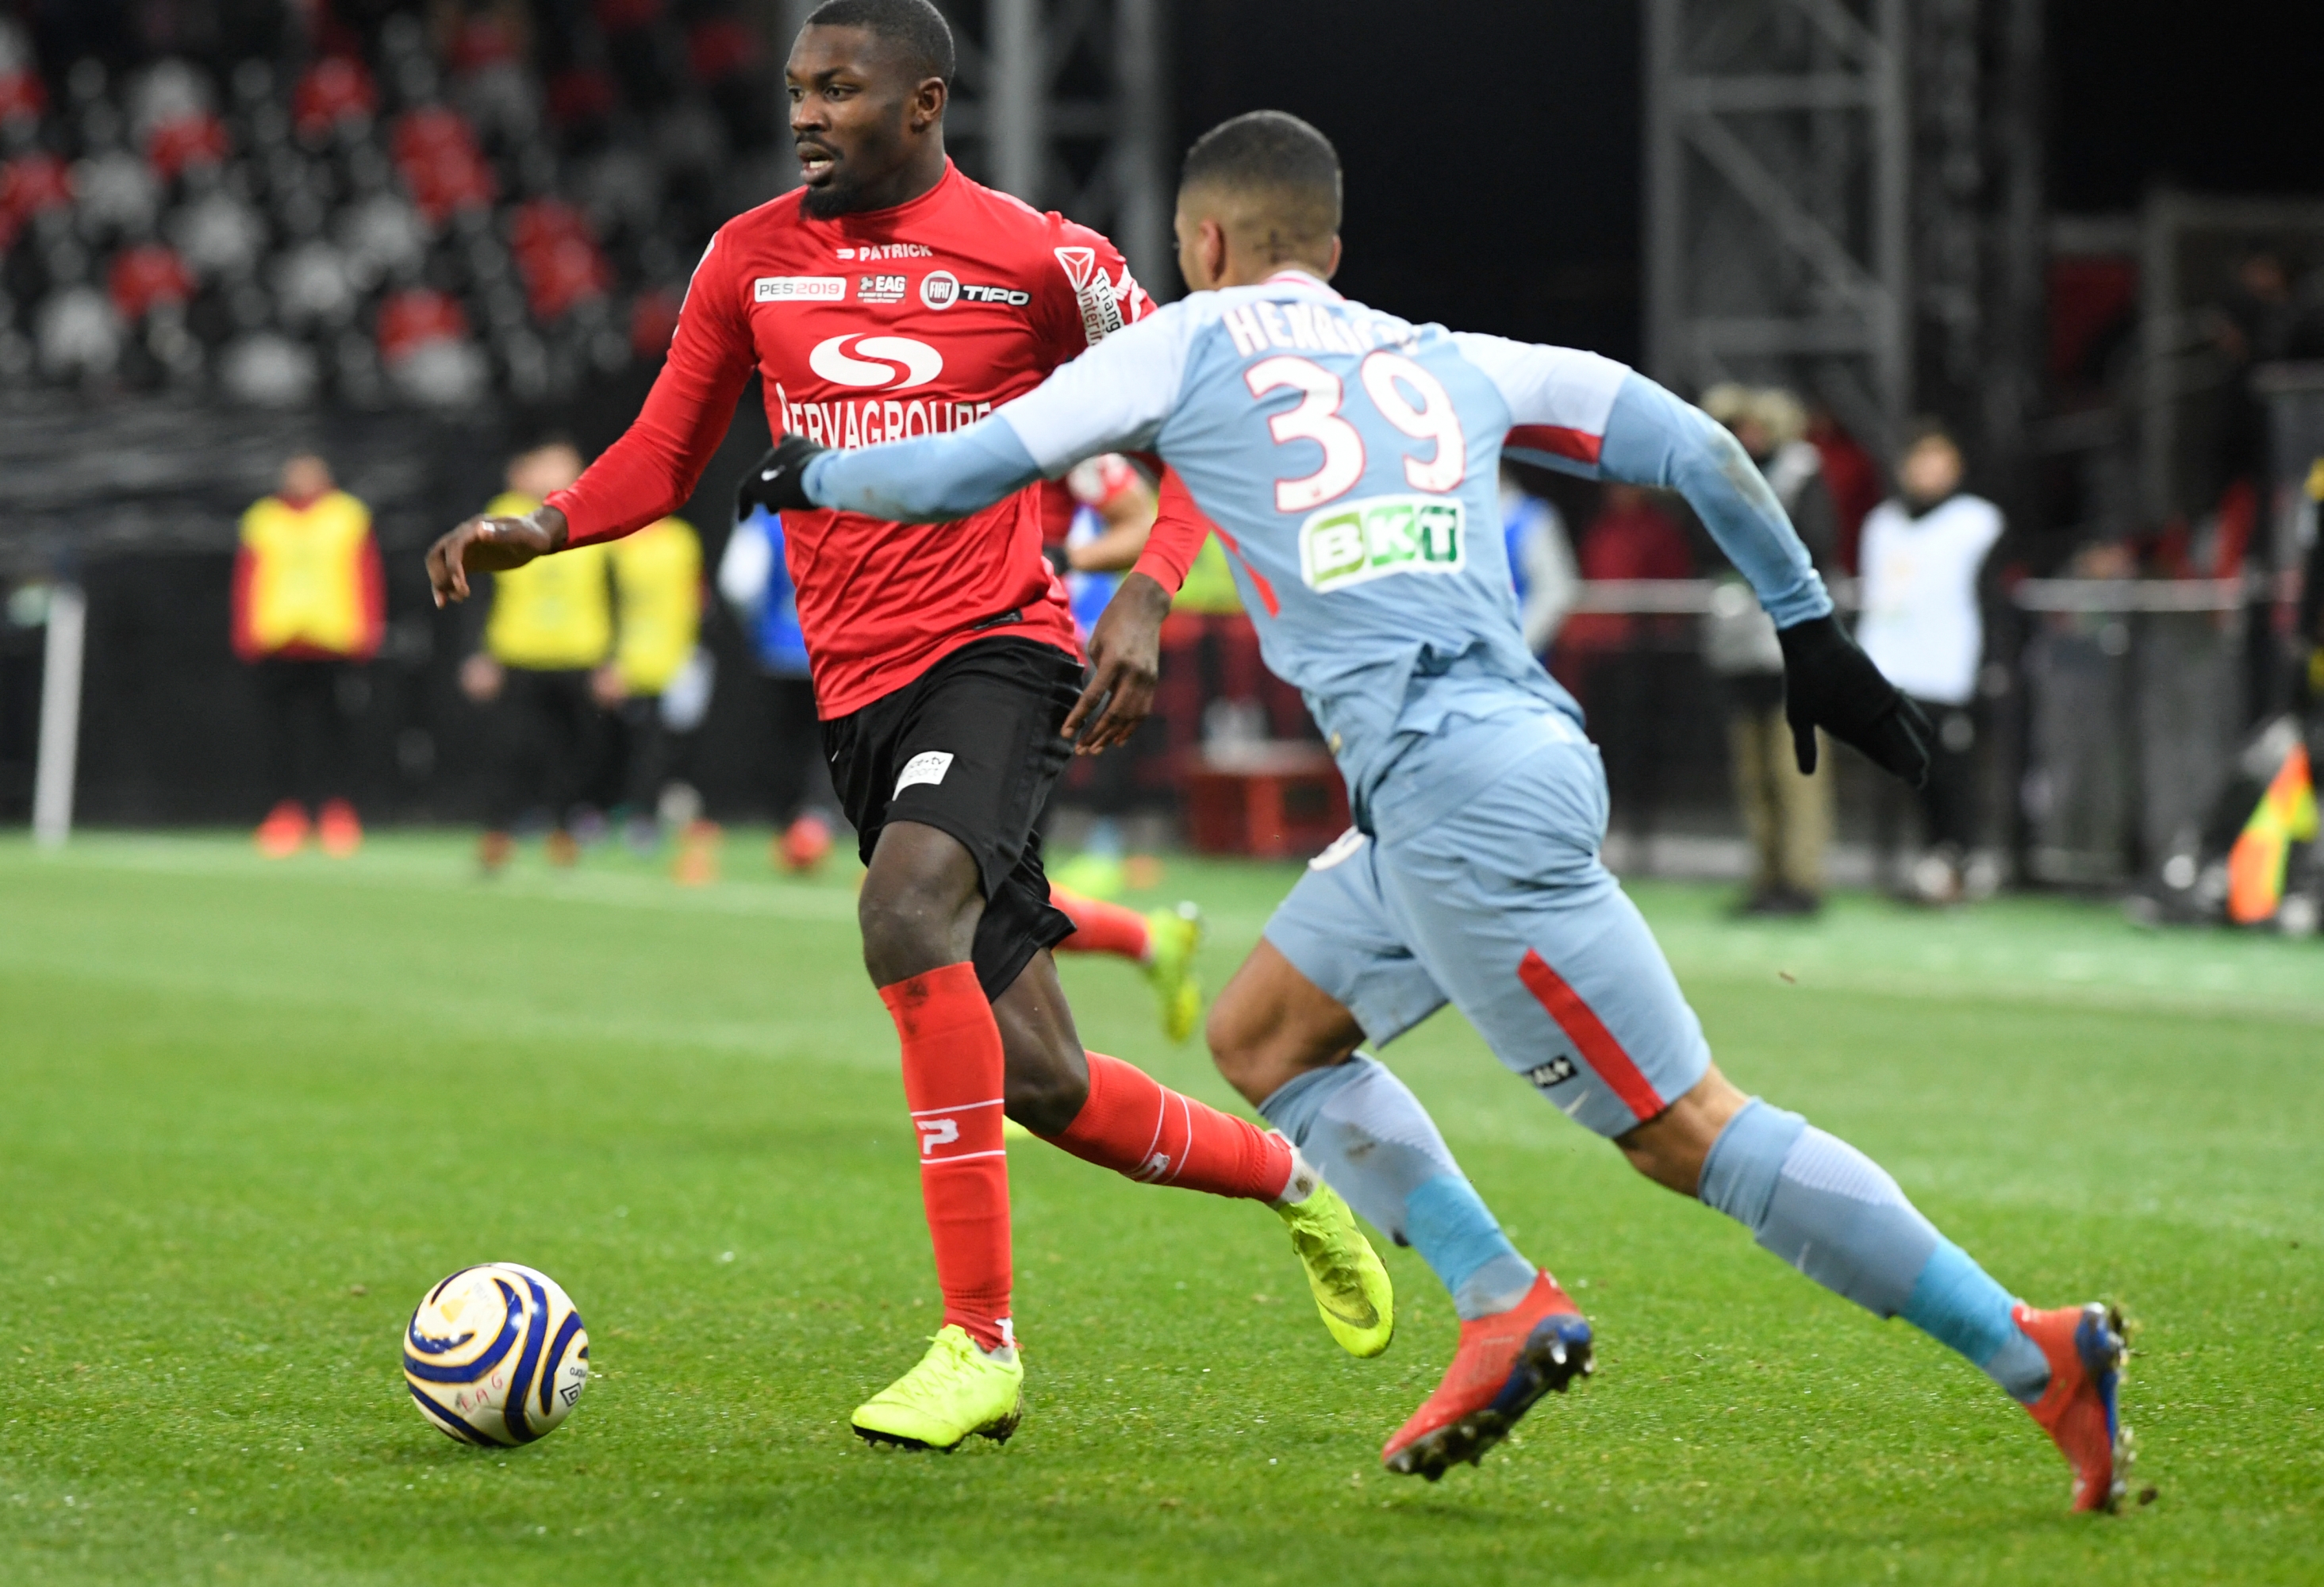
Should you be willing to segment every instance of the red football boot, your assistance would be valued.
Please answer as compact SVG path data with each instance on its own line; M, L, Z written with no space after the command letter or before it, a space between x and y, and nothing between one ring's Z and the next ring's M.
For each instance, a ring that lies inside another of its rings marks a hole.
M830 826L820 815L809 812L797 817L780 837L776 847L779 861L785 870L797 874L812 873L834 845Z
M298 853L307 839L309 824L305 808L295 799L283 799L274 807L254 833L254 841L261 853L270 858L286 858Z
M1464 1461L1475 1465L1547 1391L1564 1391L1572 1379L1593 1371L1591 1326L1551 1275L1543 1271L1522 1302L1507 1311L1462 1323L1457 1352L1438 1388L1382 1449L1382 1462L1391 1471L1437 1481L1448 1467Z
M318 829L321 846L326 853L336 858L350 857L359 850L363 838L363 830L358 816L350 803L344 799L332 799L323 806L318 817Z
M2118 1309L2093 1302L2087 1306L2037 1312L2020 1305L2012 1311L2016 1324L2040 1346L2051 1368L2051 1379L2041 1399L2027 1408L2067 1458L2073 1471L2072 1508L2075 1511L2114 1510L2126 1489L2131 1453L2128 1433L2118 1425L2117 1396L2126 1354L2126 1328Z

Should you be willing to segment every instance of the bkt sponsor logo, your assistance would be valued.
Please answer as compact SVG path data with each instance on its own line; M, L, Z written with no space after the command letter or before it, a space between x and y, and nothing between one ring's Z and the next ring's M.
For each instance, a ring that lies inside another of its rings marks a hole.
M1311 588L1324 594L1398 573L1457 574L1465 568L1463 506L1460 500L1416 495L1369 497L1317 511L1302 522L1299 533L1302 577Z
M891 388L904 390L927 385L941 374L945 364L940 351L924 342L904 337L851 333L821 340L810 352L808 363L814 373L835 384L864 389Z

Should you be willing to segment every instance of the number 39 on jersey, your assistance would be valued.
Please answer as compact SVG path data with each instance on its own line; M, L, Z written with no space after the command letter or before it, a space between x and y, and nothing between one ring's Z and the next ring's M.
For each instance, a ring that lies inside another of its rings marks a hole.
M1321 466L1306 474L1277 477L1273 494L1278 512L1308 512L1298 531L1303 581L1320 593L1344 588L1397 572L1455 573L1465 565L1463 509L1455 493L1467 476L1467 443L1452 398L1435 374L1402 353L1379 348L1365 355L1357 373L1365 401L1396 431L1417 443L1401 459L1406 483L1428 495L1387 495L1341 501L1362 478L1369 462L1363 430L1342 411L1349 397L1341 376L1314 360L1294 355L1268 356L1246 370L1243 382L1256 401L1287 389L1299 392L1299 401L1268 419L1268 430L1279 447L1309 442L1321 450Z

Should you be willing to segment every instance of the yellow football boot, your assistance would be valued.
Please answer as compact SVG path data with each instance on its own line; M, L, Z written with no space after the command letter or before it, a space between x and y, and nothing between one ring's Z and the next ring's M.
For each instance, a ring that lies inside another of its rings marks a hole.
M921 1361L909 1371L857 1409L851 1419L853 1430L869 1443L949 1452L973 1434L1003 1443L1015 1432L1021 1416L1022 1363L1013 1344L987 1353L957 1324L942 1327Z
M1202 989L1193 969L1193 961L1204 932L1199 908L1191 902L1183 902L1173 909L1156 909L1145 916L1149 928L1150 957L1141 968L1157 998L1164 1033L1172 1043L1183 1043L1201 1022L1204 1008Z
M1276 1204L1275 1209L1290 1231L1294 1247L1306 1271L1310 1287L1326 1328L1343 1349L1361 1360L1378 1356L1388 1347L1394 1332L1393 1287L1388 1275L1342 1197L1318 1178L1302 1159L1295 1170L1293 1189L1306 1182L1314 1186L1302 1201Z

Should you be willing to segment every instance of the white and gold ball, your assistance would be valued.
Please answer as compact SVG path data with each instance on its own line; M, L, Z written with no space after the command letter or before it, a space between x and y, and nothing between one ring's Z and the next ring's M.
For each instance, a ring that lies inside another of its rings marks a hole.
M409 1389L426 1420L456 1441L484 1445L513 1445L532 1442L559 1426L579 1398L589 1379L587 1333L568 1296L554 1280L536 1269L512 1263L493 1263L460 1269L431 1288L412 1315L403 1340L403 1366Z

